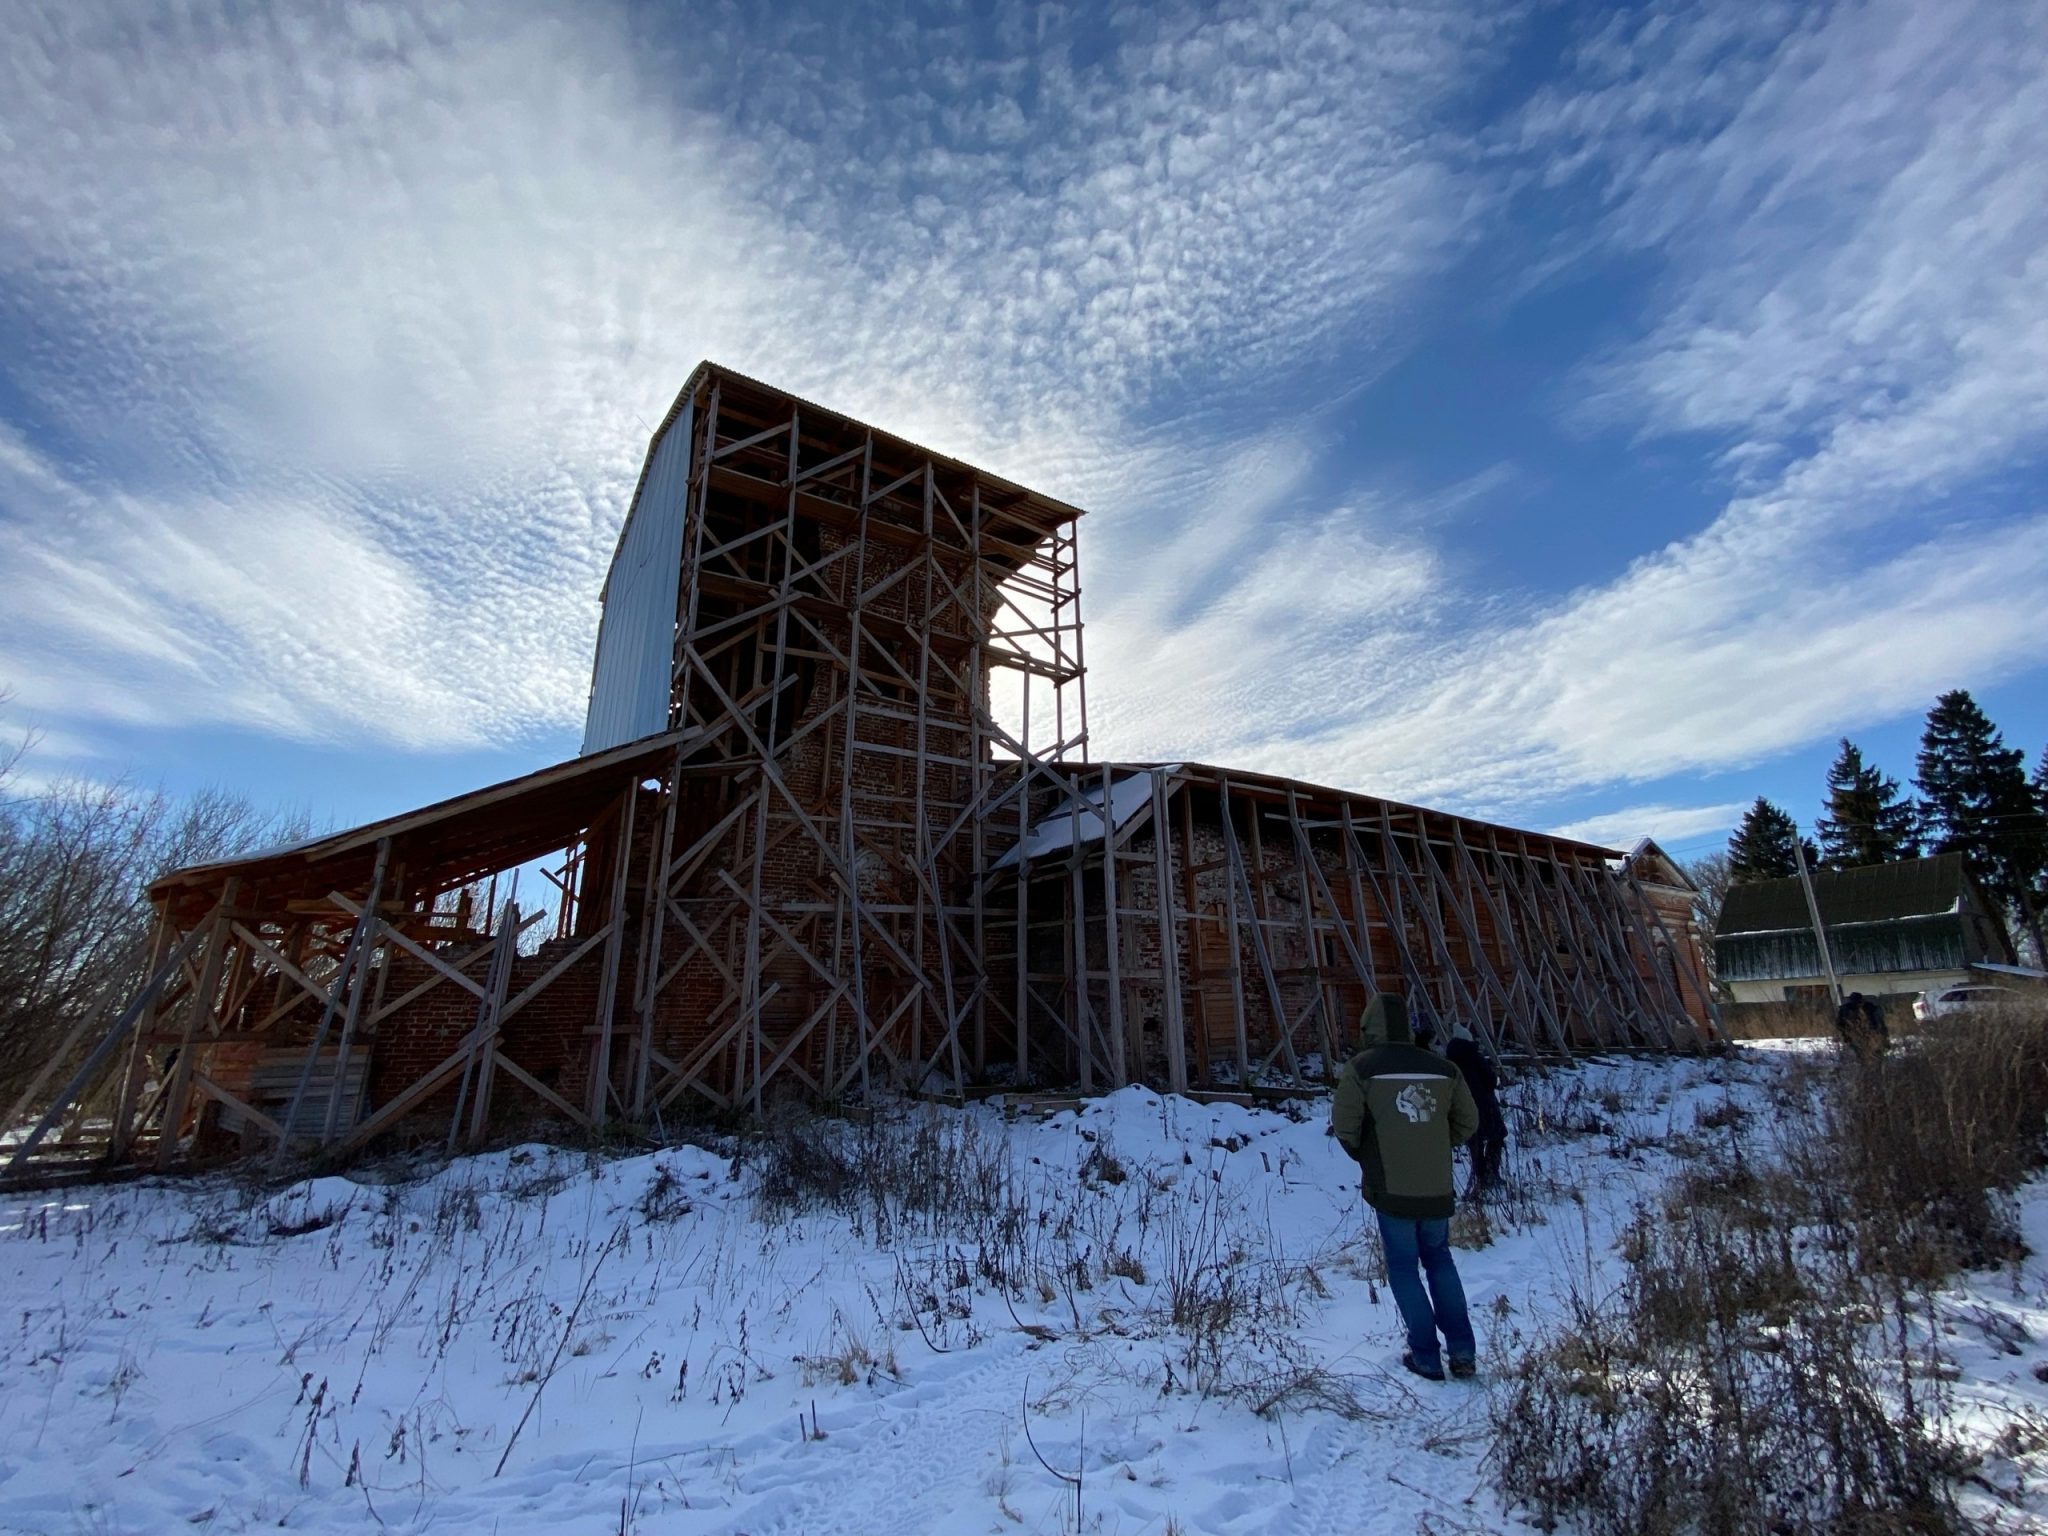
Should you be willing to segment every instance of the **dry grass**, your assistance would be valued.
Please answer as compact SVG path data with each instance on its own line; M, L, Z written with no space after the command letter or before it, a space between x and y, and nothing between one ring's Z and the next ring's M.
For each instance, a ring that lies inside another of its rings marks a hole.
M2009 1193L2048 1156L2048 1013L1990 1010L1978 1014L1949 1016L1907 1036L1881 1061L1860 1068L1844 1063L1833 1091L1823 1090L1825 1145L1841 1149L1840 1176L1856 1222L1864 1260L1923 1283L1955 1270L2011 1261L2019 1255L2019 1236Z
M1920 1343L1930 1288L1957 1269L2009 1262L2020 1253L2010 1191L2048 1157L2048 1014L1958 1017L1900 1041L1881 1062L1821 1061L1794 1072L1774 1142L1763 1146L1739 1110L1702 1117L1701 1151L1660 1201L1641 1210L1620 1243L1626 1272L1616 1295L1575 1297L1565 1324L1510 1372L1493 1401L1496 1467L1503 1490L1549 1528L1565 1521L1593 1536L1786 1536L1949 1532L1967 1529L1949 1492L1969 1461L1939 1435L1943 1370Z

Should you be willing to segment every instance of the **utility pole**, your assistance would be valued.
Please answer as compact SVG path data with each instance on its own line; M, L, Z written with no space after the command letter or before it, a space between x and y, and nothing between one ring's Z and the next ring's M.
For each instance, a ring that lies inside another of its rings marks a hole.
M1839 1009L1842 1003L1842 992L1803 850L1802 834L1794 823L1793 834L1793 849L1800 882L1804 893L1812 927L1834 1006Z

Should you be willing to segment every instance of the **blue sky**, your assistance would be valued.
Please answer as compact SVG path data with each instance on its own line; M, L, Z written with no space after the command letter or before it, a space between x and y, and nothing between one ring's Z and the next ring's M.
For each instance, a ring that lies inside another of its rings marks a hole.
M2042 617L2048 544L2048 6L2023 0L1607 7L1254 0L1203 9L481 4L142 7L75 0L13 7L0 64L0 577L0 724L40 733L30 773L224 784L340 822L407 807L576 750L601 580L650 429L697 358L712 357L1081 504L1095 753L1238 763L1548 828L1704 850L1759 791L1810 819L1839 734L1908 778L1921 714L1943 688L1969 686L2030 759L2048 736Z

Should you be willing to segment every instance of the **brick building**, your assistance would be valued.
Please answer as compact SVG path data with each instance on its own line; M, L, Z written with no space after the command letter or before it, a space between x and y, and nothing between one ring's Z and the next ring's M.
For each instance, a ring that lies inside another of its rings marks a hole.
M827 1102L882 1087L958 1092L993 1083L1208 1085L1311 1081L1330 1072L1367 997L1399 987L1425 1016L1466 1021L1495 1049L1555 1055L1587 1047L1693 1048L1716 1031L1694 929L1651 860L1352 793L1218 766L1090 761L1074 508L707 362L694 372L655 434L606 583L582 756L501 785L287 850L174 874L158 884L150 981L122 1008L90 1066L109 1077L118 1153L149 1143L168 1159L200 1125L348 1149L406 1125L477 1137L498 1117L654 1121L688 1103L760 1111L776 1096ZM503 902L514 869L560 890L540 919Z

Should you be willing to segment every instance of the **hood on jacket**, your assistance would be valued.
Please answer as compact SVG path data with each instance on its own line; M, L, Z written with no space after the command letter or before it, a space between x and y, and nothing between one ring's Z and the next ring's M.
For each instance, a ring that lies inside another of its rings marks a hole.
M1452 1024L1450 1031L1450 1039L1469 1043L1476 1043L1475 1037L1470 1029L1463 1021Z
M1405 997L1401 994L1378 993L1370 1000L1360 1019L1361 1048L1371 1048L1378 1045L1413 1043Z

